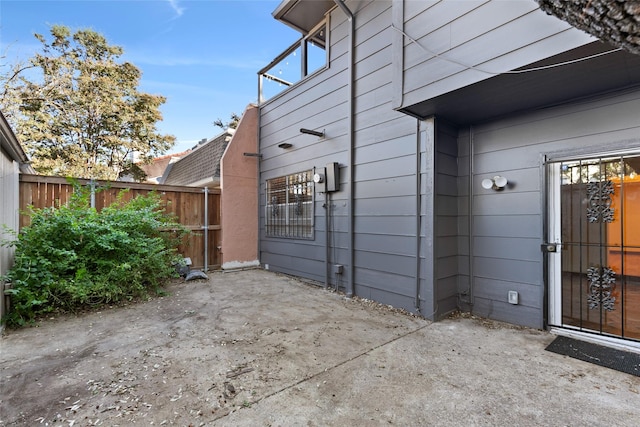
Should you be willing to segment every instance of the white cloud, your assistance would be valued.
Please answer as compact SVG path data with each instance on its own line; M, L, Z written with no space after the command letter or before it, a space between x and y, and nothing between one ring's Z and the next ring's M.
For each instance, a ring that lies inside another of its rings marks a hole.
M176 14L176 18L178 18L183 15L183 14L185 10L182 6L181 8L178 0L167 0L172 9L174 10Z

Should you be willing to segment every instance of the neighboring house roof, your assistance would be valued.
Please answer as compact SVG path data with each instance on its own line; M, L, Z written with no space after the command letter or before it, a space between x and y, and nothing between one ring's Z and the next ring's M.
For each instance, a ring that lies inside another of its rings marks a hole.
M220 177L220 160L223 155L228 144L235 131L233 129L229 129L215 137L202 142L193 148L191 152L177 161L169 164L160 182L167 185L197 186L202 187L212 185L219 185Z
M575 0L571 1L561 0L536 0L542 10L567 22L573 26L617 47L621 48L635 54L640 54L640 1L584 0Z
M29 160L21 145L3 114L0 111L0 146L4 152L6 152L11 159L18 162L20 165L20 171L23 173L35 174L35 171L29 163Z
M154 158L151 163L147 164L139 164L139 167L146 173L147 177L145 181L148 182L158 183L158 180L162 178L166 169L170 163L174 162L178 160L186 155L191 152L191 150L187 150L179 153L168 154Z

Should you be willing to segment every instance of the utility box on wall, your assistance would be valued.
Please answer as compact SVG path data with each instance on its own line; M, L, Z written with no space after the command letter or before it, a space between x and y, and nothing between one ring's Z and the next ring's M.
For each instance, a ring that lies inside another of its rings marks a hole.
M335 192L339 191L340 183L340 176L339 169L340 171L339 163L335 162L326 164L326 192Z

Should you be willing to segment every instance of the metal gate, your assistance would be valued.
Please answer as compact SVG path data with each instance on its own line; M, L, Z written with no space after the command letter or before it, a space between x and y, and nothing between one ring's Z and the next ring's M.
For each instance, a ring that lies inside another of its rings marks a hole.
M549 212L550 264L550 321L552 325L603 335L640 341L640 155L616 155L558 162L549 164L550 188Z

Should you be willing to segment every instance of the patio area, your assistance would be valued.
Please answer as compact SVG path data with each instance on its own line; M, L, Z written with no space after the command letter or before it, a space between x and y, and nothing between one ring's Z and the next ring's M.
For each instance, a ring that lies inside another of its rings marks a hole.
M598 425L635 426L639 425L640 378L545 351L555 336L545 331L522 328L462 314L436 323L366 300L352 299L271 271L257 270L209 273L210 281L176 282L167 287L168 295L124 307L108 308L96 313L48 319L33 327L6 331L0 342L0 426L47 425L92 425L267 426L480 425Z

